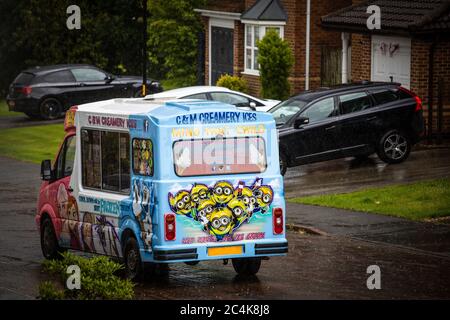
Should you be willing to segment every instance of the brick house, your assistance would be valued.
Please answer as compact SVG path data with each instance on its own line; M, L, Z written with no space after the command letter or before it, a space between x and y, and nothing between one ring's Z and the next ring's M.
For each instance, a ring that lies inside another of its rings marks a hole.
M277 31L281 37L288 41L295 57L294 65L290 77L292 94L308 88L312 89L324 85L340 83L341 79L341 32L326 31L320 27L320 20L322 16L352 4L350 0L237 0L230 1L210 0L205 8L196 9L203 19L205 34L205 84L214 85L221 74L227 73L241 76L247 80L251 94L259 95L260 88L259 73L257 60L258 50L255 43L257 39L261 39L269 28Z
M352 5L330 13L322 17L321 25L324 30L329 30L332 35L337 31L341 32L343 41L342 46L344 52L351 47L351 67L343 64L342 73L344 83L346 74L350 75L353 81L363 80L386 81L392 80L400 83L420 96L424 103L424 114L427 121L428 133L439 131L450 134L450 0L424 0L394 1L378 0L368 1L354 0ZM369 5L378 5L381 10L381 30L368 30L366 23L369 16L366 12Z

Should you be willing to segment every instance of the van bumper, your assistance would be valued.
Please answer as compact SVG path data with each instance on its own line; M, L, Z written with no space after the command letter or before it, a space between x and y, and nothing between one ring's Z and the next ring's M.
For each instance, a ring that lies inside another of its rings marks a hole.
M211 260L217 260L237 258L265 257L270 256L279 256L286 255L288 251L288 241L284 238L272 239L264 241L252 242L236 242L199 244L186 246L155 246L152 253L148 255L143 253L144 262L157 262L162 263L181 262ZM242 247L242 252L238 254L210 255L208 250L212 248L227 248L229 247Z

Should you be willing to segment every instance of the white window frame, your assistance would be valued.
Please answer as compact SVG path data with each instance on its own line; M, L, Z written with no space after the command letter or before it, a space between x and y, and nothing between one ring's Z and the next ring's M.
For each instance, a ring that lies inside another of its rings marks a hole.
M258 49L256 45L254 36L256 27L258 30L258 40L260 40L265 36L267 28L280 28L280 35L281 39L284 39L284 30L285 22L281 22L275 21L271 22L265 21L242 21L244 24L244 72L241 73L245 74L259 76L259 69L254 68L255 53ZM248 27L251 27L251 31L252 41L251 45L247 44L248 33L247 31ZM247 50L251 50L251 64L249 67L247 56Z

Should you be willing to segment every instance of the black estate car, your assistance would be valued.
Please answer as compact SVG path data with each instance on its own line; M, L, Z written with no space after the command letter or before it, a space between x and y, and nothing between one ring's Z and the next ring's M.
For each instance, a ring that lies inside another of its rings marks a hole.
M70 106L114 98L129 97L137 97L141 95L142 77L134 76L116 76L91 65L79 64L66 64L31 68L20 73L10 86L7 101L10 111L23 112L32 118L54 119L62 115ZM147 90L149 94L160 92L162 88L158 81L147 80Z
M293 97L269 110L274 116L279 133L280 147L280 165L283 176L288 167L309 163L351 156L364 157L376 152L381 160L387 163L400 163L408 157L412 145L418 142L424 130L421 99L413 93L396 83L361 82L332 88L324 88L314 91L307 91Z

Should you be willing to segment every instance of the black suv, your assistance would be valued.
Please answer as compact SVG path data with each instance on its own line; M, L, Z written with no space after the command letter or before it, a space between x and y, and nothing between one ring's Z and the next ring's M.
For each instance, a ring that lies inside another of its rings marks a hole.
M412 145L418 142L424 130L421 99L413 93L396 83L361 82L356 84L352 84L304 92L276 106L269 111L273 114L279 131L280 157L280 165L283 176L287 168L303 164L351 156L364 157L376 152L380 158L387 163L400 163L408 157Z
M57 65L31 68L20 73L10 86L7 101L10 111L23 112L32 118L54 119L62 115L70 106L114 98L137 97L141 95L142 78L137 76L116 76L90 65L80 64L70 64L66 65ZM160 92L162 88L157 81L147 80L147 90L149 94Z

